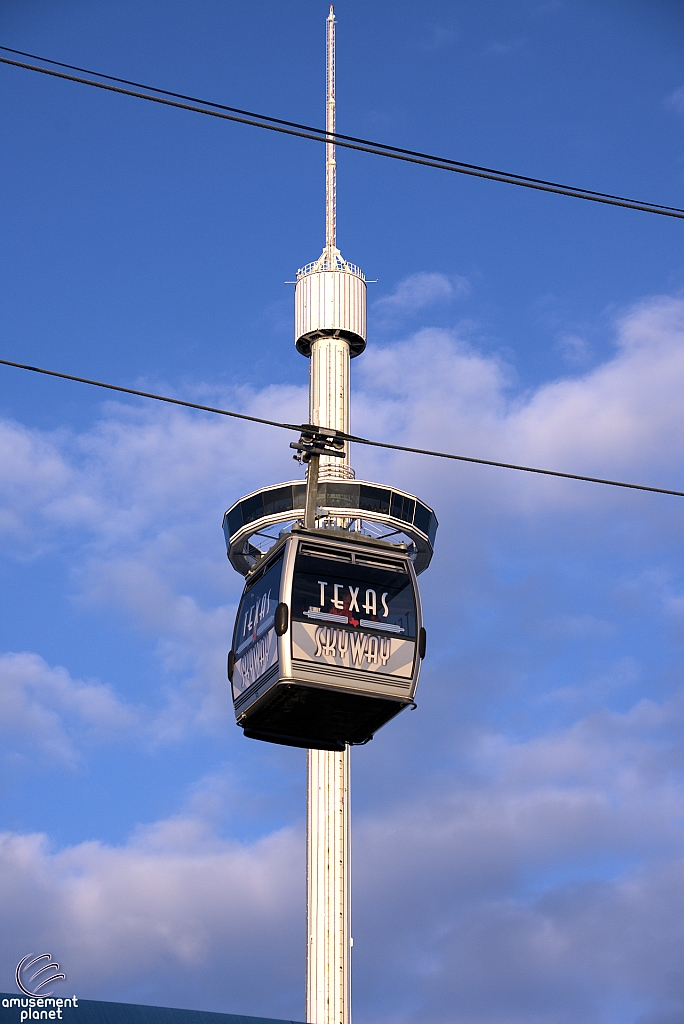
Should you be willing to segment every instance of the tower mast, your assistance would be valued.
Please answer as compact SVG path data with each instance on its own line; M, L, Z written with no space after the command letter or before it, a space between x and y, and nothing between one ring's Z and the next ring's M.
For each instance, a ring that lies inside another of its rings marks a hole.
M326 238L321 257L298 270L295 294L295 342L299 353L311 358L309 423L346 432L350 431L350 360L364 351L366 343L366 280L360 268L345 260L337 247L336 230L336 174L335 143L329 139L326 143ZM326 133L335 132L335 17L332 5L326 23ZM327 456L321 456L320 479L351 479L355 476L349 464L349 452L347 444L345 460Z
M306 1020L310 1024L350 1024L351 1017L350 782L350 747L341 752L313 749L307 751L307 941ZM366 332L366 282L361 270L343 259L336 245L336 147L330 137L335 131L335 18L332 4L326 24L326 201L326 244L319 259L298 271L295 298L295 337L298 350L310 358L309 423L345 432L350 432L350 359L364 351ZM344 460L329 456L320 457L320 480L353 478L347 443ZM327 524L345 528L350 523L341 518Z
M327 58L326 93L326 132L328 139L326 146L326 248L331 264L336 246L336 148L334 142L330 140L330 136L334 135L336 126L335 95L335 24L334 9L331 4L329 15L327 19L327 41L326 54Z

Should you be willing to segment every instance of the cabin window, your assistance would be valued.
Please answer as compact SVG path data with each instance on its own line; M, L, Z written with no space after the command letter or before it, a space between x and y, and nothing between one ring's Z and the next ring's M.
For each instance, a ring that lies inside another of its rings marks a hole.
M269 629L273 627L275 610L279 602L280 583L283 561L282 556L248 585L243 595L236 623L233 644L233 648L236 660L241 658Z
M416 612L412 581L407 569L398 559L392 568L355 561L343 563L331 558L311 553L311 547L308 551L300 551L296 560L292 594L292 620L319 624L326 623L349 629L376 632L381 635L412 639L416 638Z

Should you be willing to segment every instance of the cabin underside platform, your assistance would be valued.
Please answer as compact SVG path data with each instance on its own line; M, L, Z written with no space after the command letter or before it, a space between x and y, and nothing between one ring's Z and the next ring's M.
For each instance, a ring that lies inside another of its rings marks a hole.
M371 696L294 683L285 683L274 686L265 700L238 722L247 737L287 745L306 748L342 751L346 744L362 744L368 742L377 730L406 707L412 704L410 700Z

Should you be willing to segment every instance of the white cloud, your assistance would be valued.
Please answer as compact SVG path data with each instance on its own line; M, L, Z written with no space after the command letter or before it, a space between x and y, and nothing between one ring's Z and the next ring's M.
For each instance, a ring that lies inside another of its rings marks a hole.
M528 451L542 455L553 450L556 458L581 460L615 470L630 468L641 472L678 466L684 453L675 438L680 434L684 416L681 396L684 383L684 301L664 298L636 306L617 323L617 351L614 358L581 377L545 385L515 412L516 432Z
M301 1018L301 987L293 984L305 952L300 910L304 899L302 843L288 829L247 845L209 838L195 820L169 822L165 840L155 828L149 836L143 831L121 848L90 841L53 854L44 836L0 834L0 862L3 881L0 891L0 912L5 923L0 940L4 992L12 989L11 968L29 948L53 949L68 976L68 994L170 1005L211 1006L229 1005L232 1011L278 1017Z
M69 487L73 478L73 472L60 450L67 438L66 432L50 435L27 429L16 423L0 421L0 460L3 470L0 480L0 537L11 543L13 547L25 540L35 526L35 510L49 501L51 496Z
M368 352L360 369L362 392L355 392L355 431L414 445L552 469L671 486L681 482L684 453L682 442L684 423L684 301L665 297L645 302L630 309L616 323L616 352L612 358L583 374L550 382L522 395L512 392L512 373L498 358L483 356L448 330L424 329L408 341ZM544 510L550 504L591 505L608 499L586 485L582 488L507 473L479 470L470 480L477 491L517 494ZM432 464L413 460L410 464L414 479L429 479L434 494L436 474ZM389 460L376 453L355 450L354 459L375 471ZM454 473L442 465L440 493L444 493ZM408 460L392 456L394 471Z
M435 25L425 26L422 37L419 42L418 46L422 51L430 53L453 45L458 38L459 34L456 30L443 26Z
M177 739L193 728L212 731L223 731L233 718L232 706L228 697L226 679L226 661L236 607L233 603L203 609L193 596L177 592L168 579L152 550L126 558L94 559L87 563L81 575L82 601L87 604L126 612L139 631L156 638L156 653L164 677L170 684L169 703L151 725L156 740L166 741ZM232 571L227 563L220 564L228 581Z
M359 1021L569 1022L578 1016L619 1024L625 1019L609 1002L612 992L639 1003L644 1013L684 1006L684 986L678 968L684 893L683 829L684 791L672 758L672 735L682 734L684 694L665 702L640 701L622 714L600 712L539 738L513 743L497 733L471 730L463 744L460 769L423 783L418 793L356 815L354 824L355 984ZM5 990L11 988L11 967L28 948L52 948L69 975L69 987L82 996L211 1008L296 1019L301 1016L304 957L304 823L243 844L223 838L215 825L230 791L217 776L200 785L176 815L139 829L119 847L91 841L53 852L43 836L7 834L0 837L0 912L6 925L0 937ZM354 753L355 770L376 772L363 750Z
M680 114L684 114L684 86L681 86L672 92L667 98L667 104Z
M556 347L559 351L566 362L571 366L582 366L588 363L592 355L590 346L585 339L576 334L564 334L556 341Z
M8 473L0 481L0 501L12 530L3 547L6 557L36 558L47 551L76 550L69 562L77 607L124 616L139 633L153 641L167 688L168 703L152 730L159 739L170 739L195 728L223 729L232 711L226 697L226 653L230 644L231 618L242 583L227 563L221 525L224 510L235 498L268 481L302 476L292 462L286 434L231 421L148 406L136 409L111 402L92 429L77 435L40 435L9 423L0 424L0 438L10 455ZM303 389L274 387L209 398L214 403L289 421L305 420L306 396Z
M73 764L77 759L79 745L87 738L111 738L137 726L138 718L136 712L120 703L109 686L99 683L73 680L67 670L59 666L52 668L36 654L20 653L0 655L0 731L3 735L3 756L9 760L42 758Z
M513 744L492 733L461 742L463 767L453 778L365 817L355 828L356 893L355 946L359 957L356 982L372 1007L382 988L385 1020L516 1022L595 1020L624 1022L620 1007L610 1007L611 992L652 1012L674 1005L684 1008L684 983L677 968L684 897L684 864L681 853L684 788L668 768L672 732L679 730L684 707L682 695L663 705L642 701L623 715L599 713L535 740Z
M377 299L372 305L372 310L382 317L389 317L402 314L409 314L441 302L449 302L456 298L462 298L470 293L470 284L466 278L458 276L449 277L441 273L420 272L412 275L402 280L391 294Z
M512 39L504 41L494 40L489 41L483 48L483 53L487 55L501 55L510 53L522 47L527 41L521 37L517 37Z

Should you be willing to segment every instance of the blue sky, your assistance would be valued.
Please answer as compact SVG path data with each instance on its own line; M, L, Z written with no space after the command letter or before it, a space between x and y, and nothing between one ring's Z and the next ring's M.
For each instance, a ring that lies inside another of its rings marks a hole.
M354 861L354 1016L358 1024L678 1024L683 1019L684 819L684 584L681 500L375 451L354 450L358 477L401 485L432 504L441 522L433 565L421 578L429 645L415 713L404 714L353 755ZM304 753L245 740L233 721L224 663L241 582L226 561L220 522L225 508L247 491L297 475L285 435L6 369L0 371L0 990L11 990L14 966L27 952L53 951L77 995L302 1019L304 971ZM392 441L684 489L684 264L681 223L340 150L338 157L338 244L371 277L368 350L353 366L353 430ZM323 247L323 147L130 99L4 66L2 76L1 348L3 357L290 421L306 417L307 365L292 345L292 289L284 284ZM338 2L338 130L493 167L684 207L684 12L669 2ZM0 43L60 60L299 122L323 123L325 3L4 0Z

